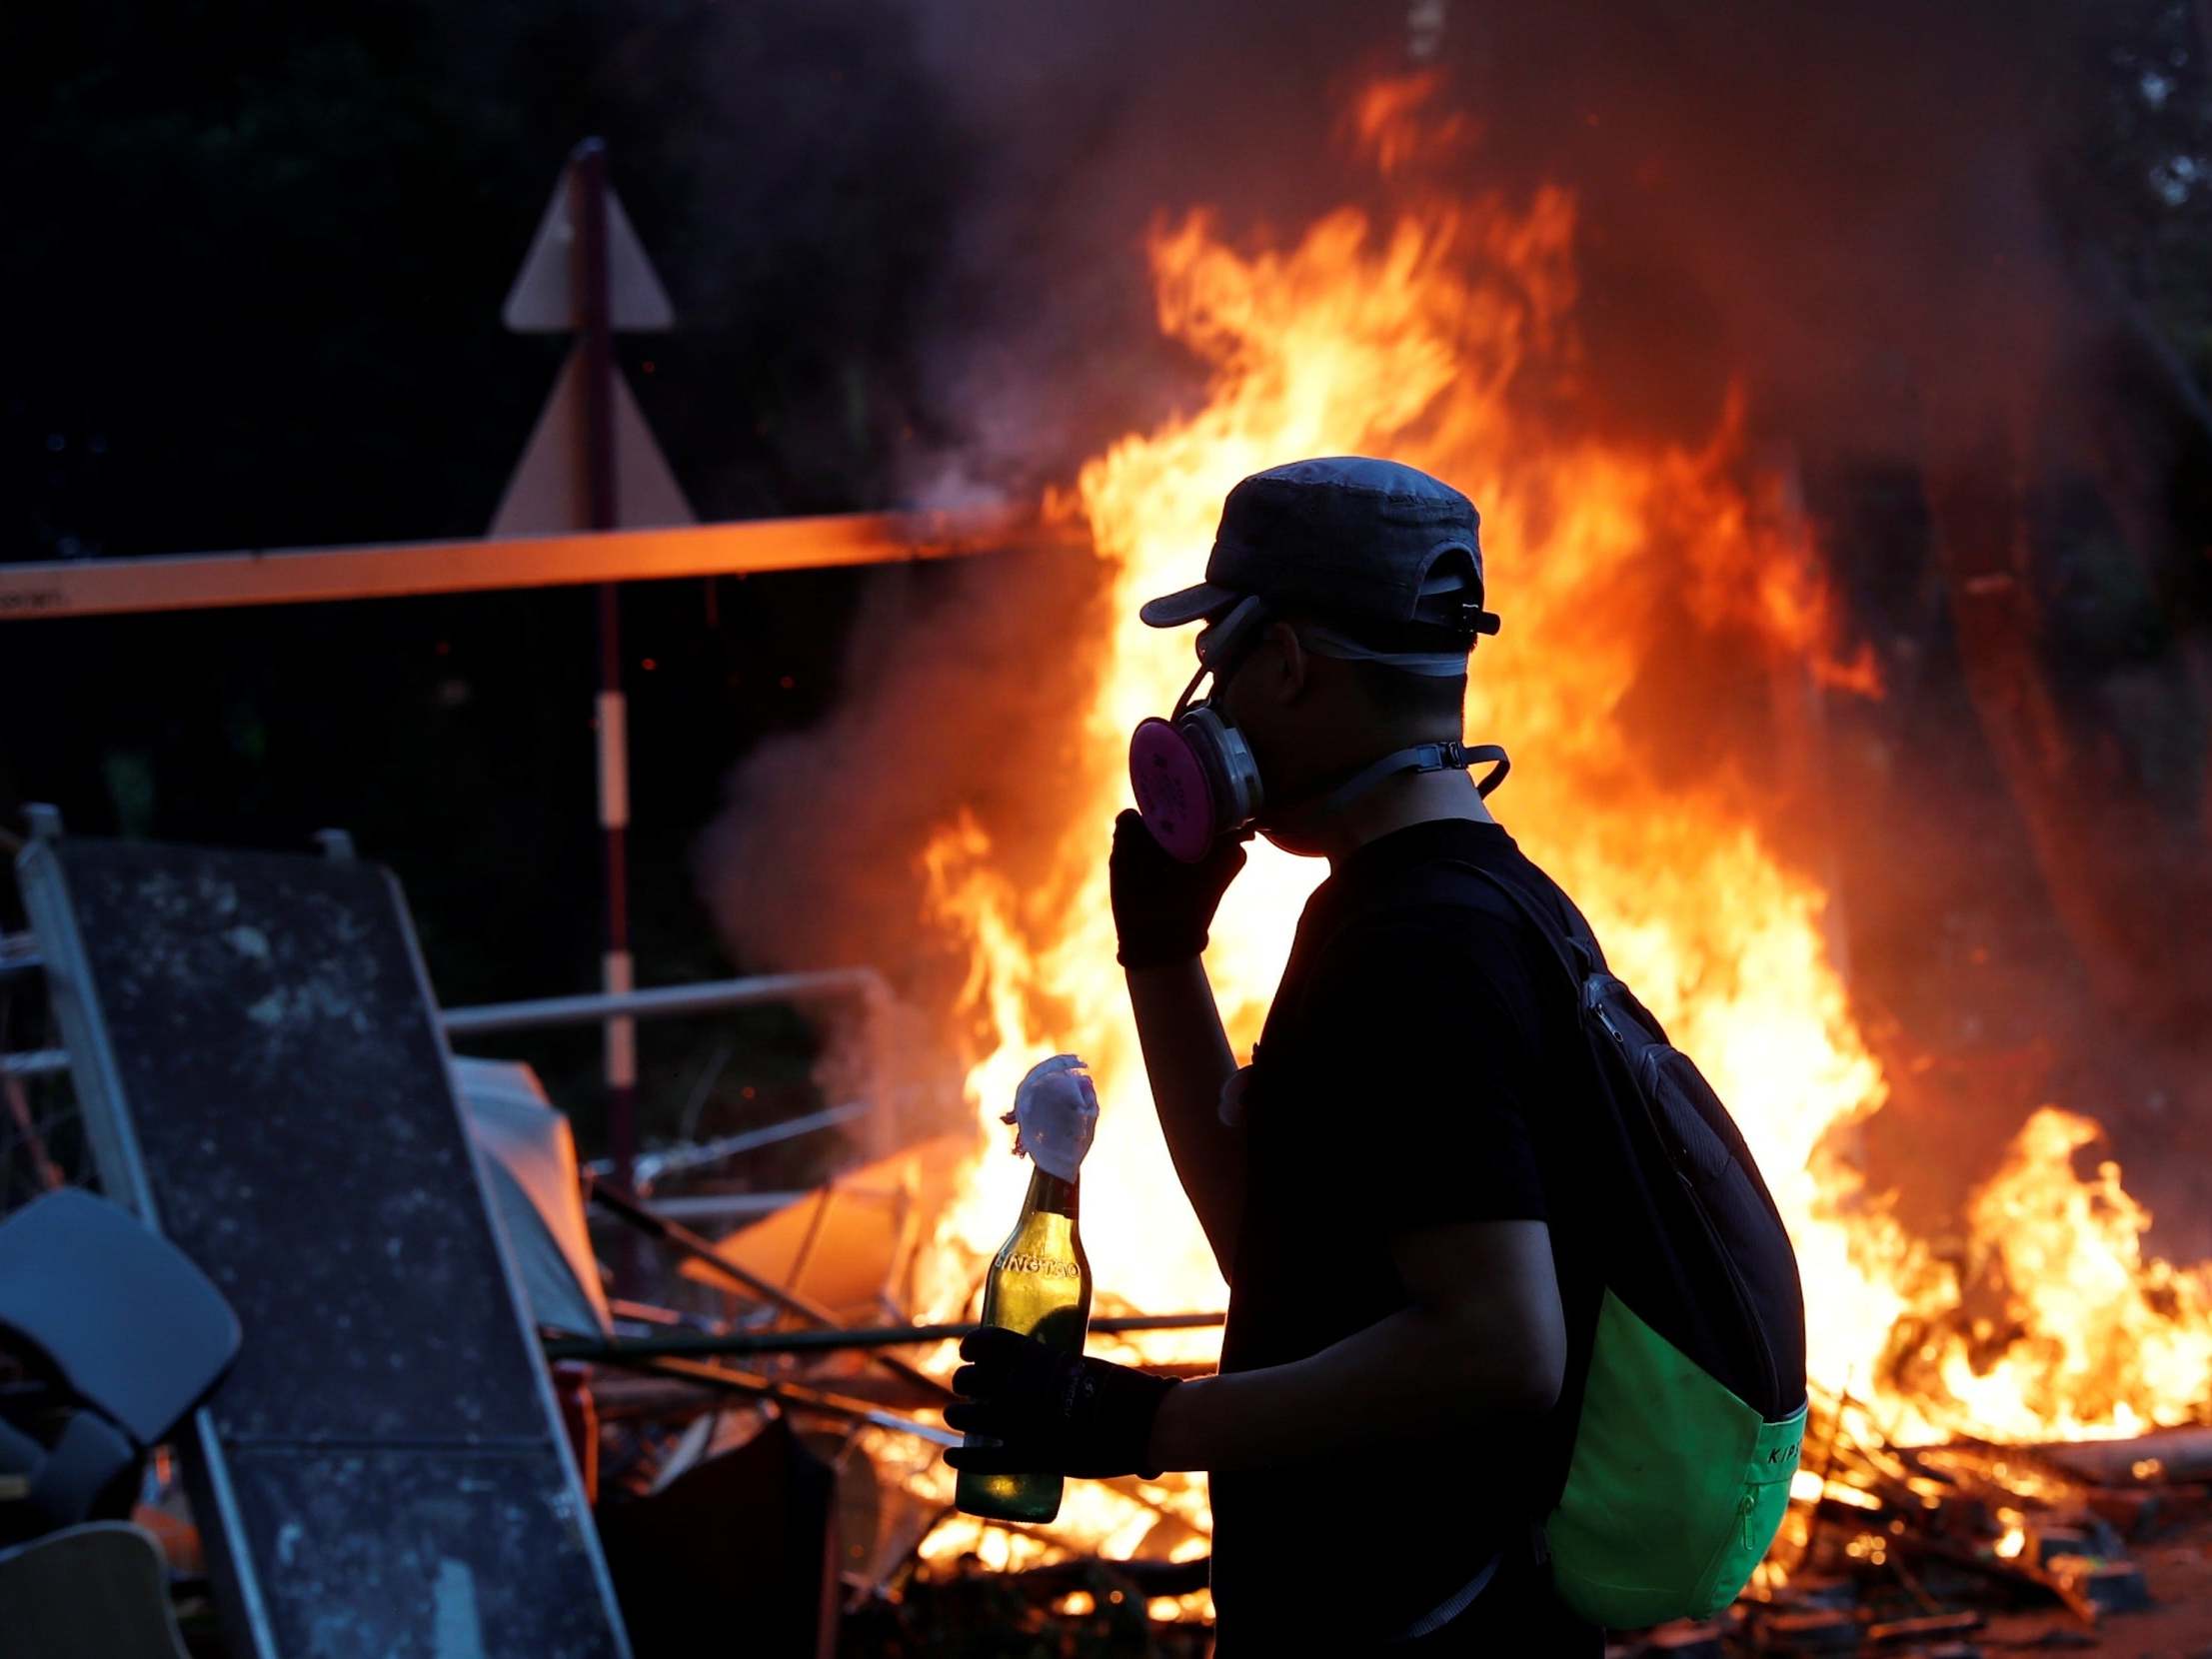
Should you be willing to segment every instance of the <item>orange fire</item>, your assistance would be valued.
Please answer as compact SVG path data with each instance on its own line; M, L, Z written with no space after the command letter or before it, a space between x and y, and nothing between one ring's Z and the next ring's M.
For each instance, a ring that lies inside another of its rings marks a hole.
M1802 700L1815 684L1875 691L1868 659L1841 658L1816 552L1782 479L1747 465L1733 408L1715 432L1674 448L1554 431L1529 411L1528 383L1575 384L1573 199L1551 188L1516 206L1495 197L1424 204L1387 221L1344 208L1285 246L1234 246L1204 212L1159 225L1148 242L1160 327L1212 370L1203 408L1110 446L1053 506L1086 521L1111 582L1114 626L1085 729L1091 769L1067 781L1058 908L1010 885L973 822L946 825L924 862L930 917L973 942L970 1012L986 1035L967 1083L981 1133L974 1177L941 1224L918 1317L958 1317L1019 1204L1026 1169L1005 1155L999 1118L1027 1066L1055 1049L1084 1054L1105 1103L1082 1219L1103 1302L1155 1311L1222 1306L1224 1290L1158 1137L1114 952L1104 856L1128 729L1169 702L1192 669L1189 637L1142 628L1136 605L1196 577L1225 491L1244 474L1295 457L1359 452L1401 459L1452 481L1481 507L1494 606L1508 622L1473 660L1468 735L1509 745L1518 765L1496 807L1525 848L1579 898L1622 974L1705 1069L1738 1119L1791 1226L1803 1269L1814 1379L1852 1392L1898 1436L2117 1434L2193 1416L2212 1381L2212 1279L2140 1257L2145 1216L2108 1165L2084 1182L2069 1162L2094 1126L2055 1110L2038 1114L1968 1209L1969 1260L1940 1260L1896 1223L1846 1160L1853 1126L1882 1105L1886 1087L1829 960L1820 885L1777 857L1740 786L1671 782L1630 744L1618 700L1672 653L1721 647L1765 656L1775 685ZM1259 846L1223 906L1206 963L1238 1050L1254 1038L1302 903L1324 867ZM1110 1555L1202 1551L1206 1512L1194 1490L1172 1481L1142 1488L1072 1485L1061 1534ZM1426 89L1397 82L1354 112L1359 135L1387 165L1416 152L1406 113ZM1020 1563L1049 1544L954 1521L927 1553L983 1548L987 1561ZM1969 1281L2001 1287L2002 1315L1959 1316ZM1216 1336L1147 1340L1151 1359L1203 1356Z

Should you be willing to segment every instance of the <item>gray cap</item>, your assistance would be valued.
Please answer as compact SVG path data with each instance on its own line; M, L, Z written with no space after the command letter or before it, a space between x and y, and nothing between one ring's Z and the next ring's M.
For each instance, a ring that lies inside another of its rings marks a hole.
M1150 601L1139 610L1142 622L1161 629L1216 618L1246 596L1347 625L1428 626L1468 637L1497 631L1497 617L1482 609L1483 575L1478 513L1466 496L1426 474L1398 463L1356 456L1303 460L1252 475L1234 486L1225 501L1202 583Z

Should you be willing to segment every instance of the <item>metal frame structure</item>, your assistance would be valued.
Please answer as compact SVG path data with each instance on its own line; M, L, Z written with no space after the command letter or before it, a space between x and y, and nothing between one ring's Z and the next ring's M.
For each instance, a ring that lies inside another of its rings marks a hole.
M149 1177L125 1107L125 1093L96 999L88 994L92 974L66 900L66 883L52 849L60 834L59 813L49 809L34 815L32 842L18 856L19 886L44 958L50 996L68 1044L63 1060L76 1056L71 1078L79 1097L103 1195L123 1205L157 1232L161 1224ZM229 1466L214 1448L220 1440L212 1408L204 1403L192 1412L184 1439L195 1454L185 1460L190 1502L218 1518L206 1531L227 1635L246 1638L254 1659L277 1659L275 1625L255 1574L231 1560L229 1540L245 1536L245 1525ZM29 878L40 867L48 873L43 882Z
M60 854L61 819L53 808L33 811L33 837L18 858L18 881L43 961L54 1013L68 1044L66 1054L104 1193L159 1231L163 1224L107 1023ZM220 1519L205 1532L227 1636L257 1659L282 1659L274 1616L252 1560L240 1495L213 1402L195 1409L181 1437L188 1495L200 1512ZM535 1352L539 1335L529 1318L512 1244L494 1219L494 1198L481 1160L466 1158L467 1179L473 1184L507 1294L517 1339ZM550 1430L546 1440L571 1500L583 1504L583 1483L545 1367L533 1366L538 1409ZM613 1653L624 1659L631 1653L612 1582L595 1536L587 1530L594 1595L607 1613ZM428 973L395 883L391 890L409 963L425 1012L436 1013ZM326 833L323 853L334 861L352 862L350 838ZM451 1057L441 1028L438 1043Z

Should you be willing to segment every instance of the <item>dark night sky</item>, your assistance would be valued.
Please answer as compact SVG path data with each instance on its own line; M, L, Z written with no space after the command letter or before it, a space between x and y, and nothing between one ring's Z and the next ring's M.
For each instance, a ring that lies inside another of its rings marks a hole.
M926 260L953 136L909 128L900 140L837 117L834 85L870 69L871 37L850 18L737 30L697 10L654 21L639 9L397 6L147 8L92 5L11 24L9 106L30 119L6 161L12 213L0 271L33 326L16 331L0 432L1 557L22 559L480 534L558 366L562 343L503 333L496 312L571 143L588 131L609 137L616 183L677 300L682 333L624 343L632 382L696 507L706 518L847 510L888 500L891 449L916 422L900 348L912 291L860 267ZM591 849L563 827L589 818L589 600L556 592L17 628L0 647L0 694L17 714L0 757L0 816L50 798L82 829L284 843L318 823L345 822L419 884L520 872L513 921L533 918L524 972L572 980L590 951L544 899L581 881ZM823 576L724 588L714 630L701 584L634 590L630 600L646 878L682 847L653 844L659 820L697 822L722 768L754 733L802 718L830 691L822 680L855 577ZM811 147L813 168L733 181L734 154L785 155ZM715 73L774 96L710 100L699 59L711 44Z
M548 390L565 343L503 333L497 312L568 151L587 132L608 138L615 184L677 303L681 332L623 343L631 382L697 512L707 518L866 509L895 499L894 452L928 434L906 345L925 276L962 163L960 139L906 86L907 50L870 7L741 18L704 7L95 5L17 10L0 30L0 91L11 113L0 279L18 314L0 398L0 559L19 560L480 535ZM592 756L593 601L580 589L12 626L0 639L0 824L17 829L25 802L57 802L73 830L297 847L317 826L344 825L407 884L440 992L450 1003L578 989L596 982L601 919ZM633 732L635 927L646 981L729 972L692 888L690 838L713 812L725 770L759 735L806 721L833 696L837 645L862 573L636 587L625 598ZM841 89L864 79L903 119L854 120ZM549 1065L588 1058L556 1044Z
M1066 14L984 0L914 9L867 0L720 7L663 0L142 5L96 0L1 19L0 284L16 321L0 386L0 561L479 535L552 382L563 344L504 333L497 312L569 148L592 132L608 139L614 180L678 307L680 333L624 343L632 387L703 519L875 509L957 478L1023 496L1186 392L1190 367L1158 346L1138 242L1152 212L1210 200L1260 231L1296 224L1346 190L1331 118L1348 76L1403 62L1404 41L1360 5L1186 8L1150 0ZM1898 0L1781 26L1770 8L1654 1L1450 14L1447 58L1485 122L1484 183L1566 176L1585 203L1581 318L1615 418L1705 429L1724 365L1747 365L1763 408L1838 452L1885 443L1984 296L2013 293L2050 230L2031 208L2061 196L2082 209L2062 229L2147 299L2178 363L2212 363L2201 249L2212 244L2205 190L2164 202L2150 162L2203 151L2206 101L2142 88L2195 71L2189 7L2150 0L2086 9L1967 0L1937 15ZM439 990L452 1003L580 988L596 980L600 917L590 722L594 661L590 595L541 592L28 625L0 629L0 827L51 800L77 830L284 847L340 824L407 883ZM830 706L865 572L628 589L637 943L648 982L730 970L692 875L695 843L739 758ZM1838 573L1869 624L1925 632L1930 709L1961 713L1939 608L1905 614L1896 518L1858 484L1837 515L1872 550ZM2200 735L2162 689L2135 750L2174 749L2181 794L2201 787ZM2122 645L2171 679L2164 632L2133 629ZM2081 268L2033 270L2077 300ZM1906 494L1916 459L1878 452ZM1986 105L2044 124L2013 132Z

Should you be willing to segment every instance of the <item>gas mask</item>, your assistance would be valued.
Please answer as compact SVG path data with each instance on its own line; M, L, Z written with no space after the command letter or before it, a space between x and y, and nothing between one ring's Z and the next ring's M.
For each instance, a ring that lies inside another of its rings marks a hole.
M1246 597L1197 639L1199 667L1168 718L1147 717L1132 733L1129 763L1132 790L1141 822L1164 851L1185 862L1198 863L1218 842L1256 830L1289 852L1315 851L1311 835L1372 790L1399 774L1492 766L1476 787L1484 799L1502 782L1510 766L1502 748L1445 742L1416 745L1382 756L1324 794L1291 803L1269 803L1247 741L1212 701L1271 621L1264 600ZM1376 661L1413 673L1452 677L1465 672L1466 653L1379 653L1316 625L1299 628L1300 643L1316 654L1347 661ZM1209 698L1192 700L1201 679L1214 678Z

